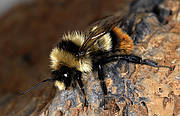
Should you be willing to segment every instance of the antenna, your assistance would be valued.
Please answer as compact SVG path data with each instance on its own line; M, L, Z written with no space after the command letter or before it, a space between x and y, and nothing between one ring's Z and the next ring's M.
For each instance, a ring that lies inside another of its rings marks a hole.
M56 80L52 79L48 78L50 79L46 79L38 83L32 87L28 89L22 93L21 92L18 96L24 95L29 92L33 90L34 88L38 87L44 83L47 82L54 82Z

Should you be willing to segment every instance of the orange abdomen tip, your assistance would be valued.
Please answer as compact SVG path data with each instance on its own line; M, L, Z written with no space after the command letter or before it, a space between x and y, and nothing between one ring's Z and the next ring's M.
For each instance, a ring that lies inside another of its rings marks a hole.
M119 44L118 49L120 50L120 54L131 54L131 53L134 48L133 40L131 38L127 33L123 32L120 28L116 27L112 30L116 33L116 34L119 40L118 46Z

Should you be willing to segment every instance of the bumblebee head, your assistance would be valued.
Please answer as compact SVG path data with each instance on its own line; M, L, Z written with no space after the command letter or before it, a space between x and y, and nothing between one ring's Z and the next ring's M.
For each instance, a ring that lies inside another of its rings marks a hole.
M51 75L52 75L53 80L55 80L55 86L57 86L59 90L65 90L71 86L73 82L74 84L75 80L81 77L81 72L75 69L76 68L71 68L66 66L62 66L61 68L60 66L60 69L52 71Z

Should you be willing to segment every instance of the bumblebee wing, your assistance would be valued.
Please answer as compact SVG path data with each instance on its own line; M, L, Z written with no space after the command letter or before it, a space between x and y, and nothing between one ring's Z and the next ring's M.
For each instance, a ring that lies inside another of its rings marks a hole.
M127 16L108 16L104 18L97 21L89 26L89 27L85 33L86 37L85 35L85 40L79 51L79 54L80 56L85 55L86 51L99 39L107 33L111 31L112 29L118 25L120 25L118 26L122 25L125 20Z

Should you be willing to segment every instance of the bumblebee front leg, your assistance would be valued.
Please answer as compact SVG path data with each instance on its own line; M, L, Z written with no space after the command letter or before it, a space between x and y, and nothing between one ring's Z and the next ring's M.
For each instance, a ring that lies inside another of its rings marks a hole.
M84 85L81 79L79 78L78 77L77 81L80 88L83 94L83 97L85 101L84 104L85 107L88 107L88 102L86 96L85 90L84 89Z
M107 89L106 84L104 78L105 80L105 76L103 71L103 67L100 63L98 66L98 79L99 77L101 87L103 92L104 98L101 104L100 105L101 107L102 105L105 110L106 108L106 103L107 93Z

